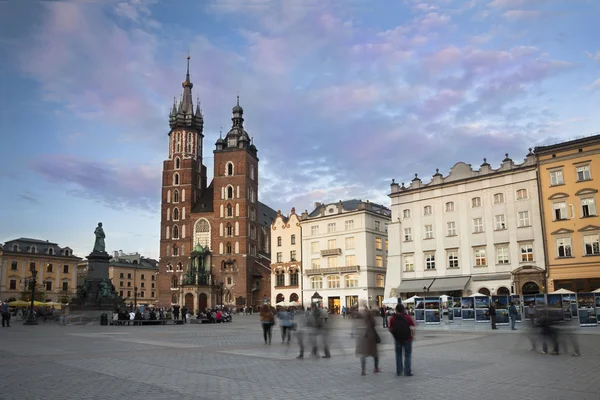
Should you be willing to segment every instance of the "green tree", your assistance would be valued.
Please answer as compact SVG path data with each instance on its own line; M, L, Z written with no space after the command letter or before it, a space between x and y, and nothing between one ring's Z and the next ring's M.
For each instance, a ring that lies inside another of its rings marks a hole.
M45 289L43 285L38 284L35 288L34 293L34 301L45 302L47 295ZM20 300L30 302L32 293L30 284L20 292Z

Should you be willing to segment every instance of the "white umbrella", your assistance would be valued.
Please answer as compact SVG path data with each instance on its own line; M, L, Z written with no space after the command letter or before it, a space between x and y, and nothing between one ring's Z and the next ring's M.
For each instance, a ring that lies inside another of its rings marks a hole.
M301 306L301 303L298 301L293 301L289 303L289 306L293 306L296 307Z
M382 302L382 304L398 304L398 298L394 297L389 297L391 298L385 299Z
M551 294L575 294L575 292L562 288L550 293Z
M274 304L277 306L283 306L281 307L287 306L287 303L285 301L281 301L281 302Z
M417 296L412 296L412 297L408 299L403 301L403 303L415 303L415 299L419 297Z
M489 296L479 293L475 293L470 296L468 297L489 297Z
M447 302L449 300L449 296L447 295L441 295L440 297L440 301L443 302Z
M594 293L600 293L600 288L598 289L597 289L591 292Z

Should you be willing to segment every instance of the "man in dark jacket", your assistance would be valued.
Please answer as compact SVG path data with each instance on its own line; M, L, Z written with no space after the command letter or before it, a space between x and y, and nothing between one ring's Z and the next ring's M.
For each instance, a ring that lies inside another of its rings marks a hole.
M497 330L496 323L496 309L494 303L492 302L489 307L488 311L490 316L491 324L491 329L495 330L496 328Z
M405 311L404 305L398 304L396 307L396 313L389 321L389 331L394 335L395 343L396 367L397 376L404 374L404 376L412 376L411 364L412 356L412 345L415 333L415 324L413 320ZM403 326L404 329L394 329L394 324L398 324L399 326ZM402 354L404 350L404 361L403 363ZM409 330L404 333L402 332L407 329Z
M511 330L516 330L515 326L517 318L518 318L518 311L514 303L512 302L511 301L509 308L509 313Z

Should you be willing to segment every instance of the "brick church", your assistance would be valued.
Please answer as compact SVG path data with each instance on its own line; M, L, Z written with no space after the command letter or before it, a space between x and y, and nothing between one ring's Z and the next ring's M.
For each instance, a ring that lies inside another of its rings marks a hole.
M238 101L232 110L232 126L225 138L219 137L214 148L214 177L208 185L207 169L203 162L203 117L198 101L194 109L188 57L187 72L180 101L174 104L169 116L168 158L163 162L160 255L158 281L159 305L167 307L176 304L184 306L193 312L217 305L240 308L244 306L259 307L270 295L270 226L276 214L274 210L258 201L259 163L256 147L244 128L243 110Z

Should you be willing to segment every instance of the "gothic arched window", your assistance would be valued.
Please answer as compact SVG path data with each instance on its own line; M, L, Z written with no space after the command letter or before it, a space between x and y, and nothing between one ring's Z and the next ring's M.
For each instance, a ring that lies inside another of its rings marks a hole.
M177 132L176 137L176 152L181 152L181 136L180 132Z
M230 176L234 175L234 166L232 162L228 162L226 166L226 175Z
M178 221L179 219L179 212L178 208L174 208L173 211L173 221Z
M227 242L226 247L226 254L232 254L232 246L231 242Z
M234 190L232 186L228 186L227 189L227 199L233 199L234 197Z
M229 224L228 222L226 229L226 236L233 236L233 227L230 222Z
M176 172L173 176L173 185L179 185L179 174L177 173Z
M179 194L178 190L174 190L173 195L173 203L178 203L179 201Z
M174 225L172 231L172 238L174 239L178 239L179 237L179 230L177 225Z
M180 169L180 159L181 158L177 157L175 159L175 169Z
M227 207L227 217L233 217L233 208L231 204L228 204Z
M186 148L186 153L191 153L192 151L192 133L190 132L187 133Z

